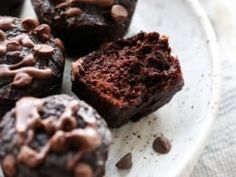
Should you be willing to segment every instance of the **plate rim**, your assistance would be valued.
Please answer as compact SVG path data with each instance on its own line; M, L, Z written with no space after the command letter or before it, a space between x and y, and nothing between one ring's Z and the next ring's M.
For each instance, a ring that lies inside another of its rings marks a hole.
M213 128L214 122L216 118L219 107L220 100L221 78L220 55L218 51L219 48L215 32L211 23L206 13L198 0L186 0L186 1L192 9L193 11L196 15L197 16L203 30L203 32L209 42L208 43L208 50L210 55L210 59L212 72L212 77L211 82L212 88L210 100L209 105L209 109L207 113L206 114L206 119L205 117L206 122L201 131L198 137L198 141L196 147L192 149L192 151L189 156L187 160L181 165L179 165L177 172L175 176L176 177L188 177L192 174L191 173L196 165L197 161L200 157L200 156L204 149L208 138L209 138Z

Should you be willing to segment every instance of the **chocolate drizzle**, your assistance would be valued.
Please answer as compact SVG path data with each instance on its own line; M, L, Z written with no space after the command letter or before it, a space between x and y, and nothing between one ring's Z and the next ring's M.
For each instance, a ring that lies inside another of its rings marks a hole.
M31 84L34 79L50 79L53 75L51 68L43 67L45 68L40 68L36 67L38 59L48 59L52 56L54 52L54 48L52 46L45 44L35 44L31 38L34 37L38 40L44 40L42 41L49 40L51 33L51 28L47 25L39 25L38 21L31 18L24 19L20 24L24 29L26 31L16 36L6 36L5 30L12 28L18 28L19 26L17 19L9 17L1 17L0 22L0 57L4 57L6 55L18 58L19 62L15 64L0 64L0 79L6 77L13 77L11 85L17 87L24 87ZM26 51L27 50L31 52L30 54L26 54L22 50Z
M65 108L58 120L52 117L42 119L41 114L43 112L45 101L45 99L39 99L28 97L29 98L24 98L17 102L15 111L16 119L16 128L18 135L18 141L20 149L17 159L19 162L32 168L39 166L43 162L47 156L49 152L57 153L61 153L65 152L69 149L71 144L73 144L73 146L78 148L78 152L73 156L68 165L69 169L70 169L76 172L78 163L84 153L91 152L101 145L101 140L96 130L96 120L92 116L86 119L86 115L82 115L83 119L86 123L86 127L82 128L78 128L78 124L77 120L75 116L79 110L82 114L84 113L81 112L79 102L73 99ZM36 128L43 128L47 134L50 138L47 143L43 146L39 152L30 147L30 143L33 141L36 134Z

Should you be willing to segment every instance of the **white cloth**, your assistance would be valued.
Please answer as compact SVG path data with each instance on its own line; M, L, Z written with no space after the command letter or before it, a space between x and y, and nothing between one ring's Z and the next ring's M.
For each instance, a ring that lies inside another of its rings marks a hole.
M216 120L212 134L202 155L191 176L192 177L236 177L236 41L236 13L235 9L236 5L236 0L200 0L202 4L209 16L215 29L218 39L220 47L220 52L222 56L221 66L222 68L222 84L221 99L220 108Z

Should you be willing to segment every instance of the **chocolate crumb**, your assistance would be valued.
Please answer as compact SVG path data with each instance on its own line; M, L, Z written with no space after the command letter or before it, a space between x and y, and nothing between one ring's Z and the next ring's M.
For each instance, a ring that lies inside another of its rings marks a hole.
M170 152L172 146L170 141L164 136L159 136L161 137L158 137L154 140L153 145L153 147L154 151L155 151L161 154L165 154Z
M132 155L133 154L129 153L124 156L117 162L116 167L119 169L123 170L130 169L132 166L133 165L132 160Z
M114 5L111 10L111 15L112 17L117 23L122 24L128 19L128 12L126 8L120 5Z

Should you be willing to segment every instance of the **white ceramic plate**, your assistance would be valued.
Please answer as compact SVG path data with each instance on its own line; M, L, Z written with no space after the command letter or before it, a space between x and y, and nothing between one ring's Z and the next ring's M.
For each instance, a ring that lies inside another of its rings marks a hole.
M192 0L139 0L136 12L131 26L129 35L137 33L141 30L146 31L159 31L160 33L169 35L174 54L179 56L183 71L185 82L185 86L183 90L175 96L172 102L153 114L137 123L131 123L119 129L113 131L113 142L107 165L107 173L106 177L181 177L188 176L192 169L195 161L197 159L212 126L219 96L219 86L217 48L214 33L202 9L197 1ZM159 135L163 134L172 140L172 149L170 153L166 155L159 155L152 150L152 143L155 135ZM132 152L134 164L132 170L120 172L115 168L115 164L122 156L128 152ZM70 93L70 84L69 69L70 63L68 60L67 65L64 86L64 92ZM22 17L30 16L34 15L33 11L28 0L25 5Z

